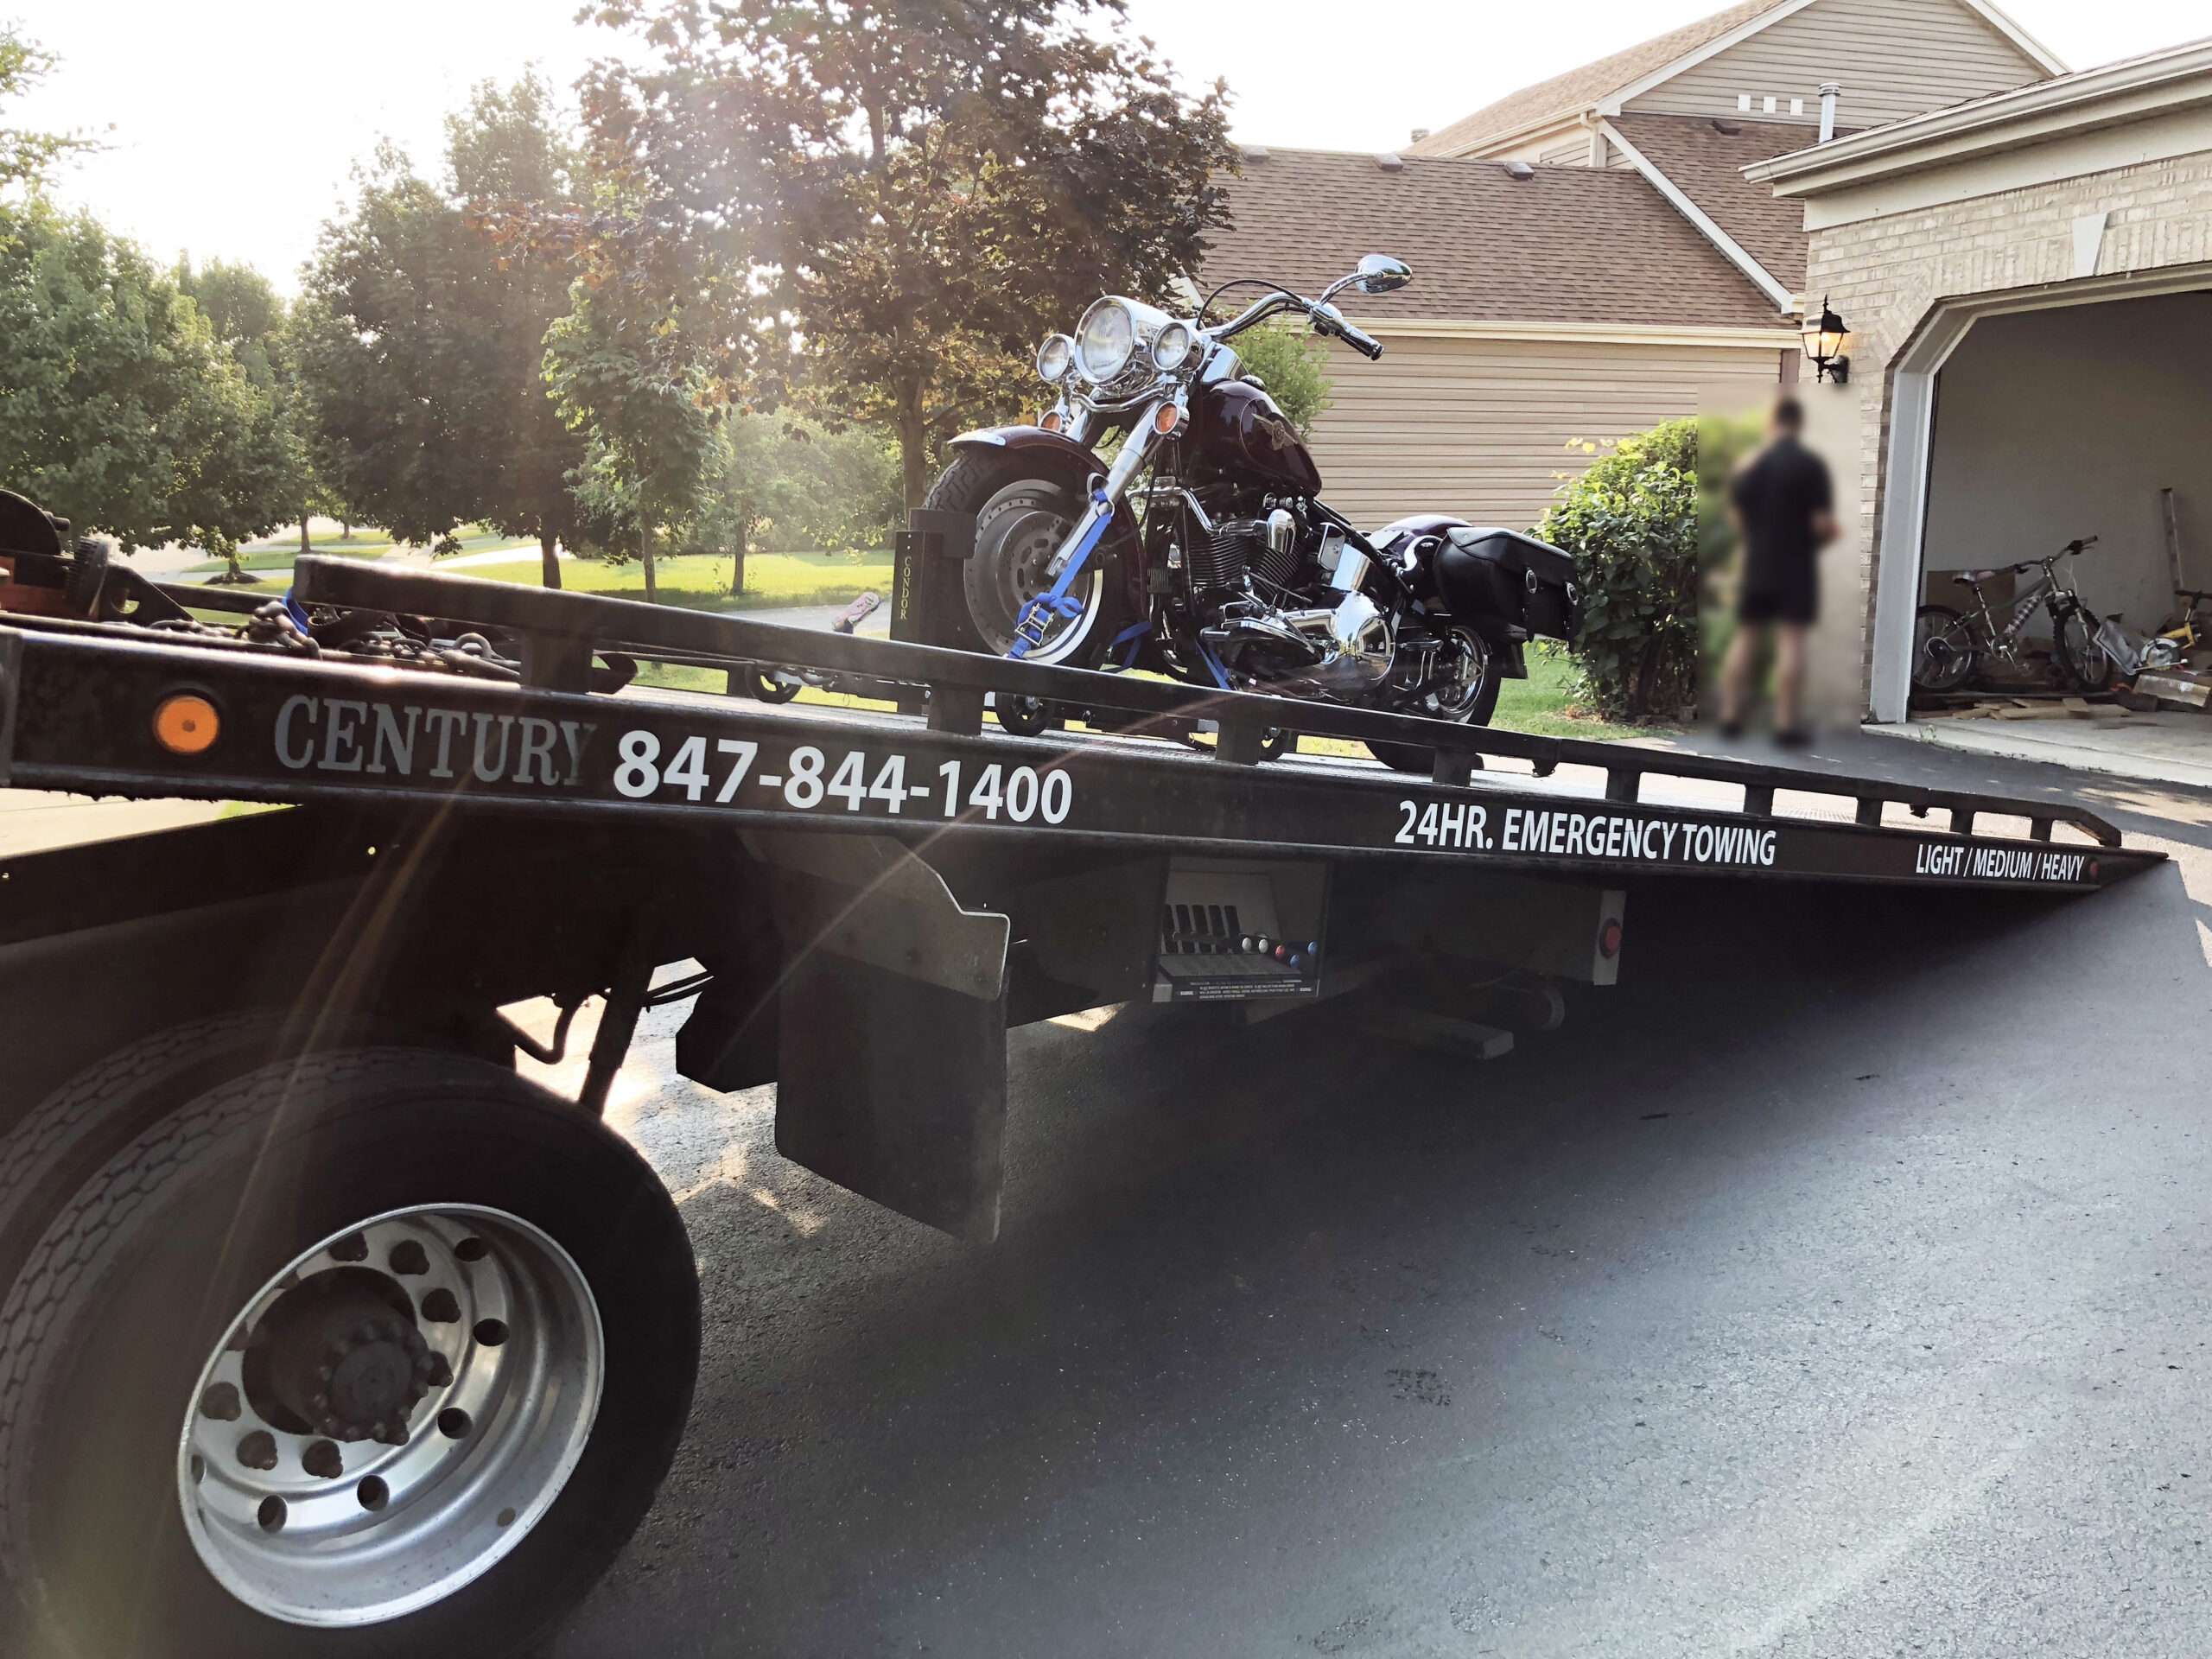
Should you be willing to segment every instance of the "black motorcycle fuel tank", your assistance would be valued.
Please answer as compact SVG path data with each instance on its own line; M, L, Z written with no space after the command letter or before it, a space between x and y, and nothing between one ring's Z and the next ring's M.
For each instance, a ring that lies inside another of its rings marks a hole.
M1315 496L1321 487L1320 475L1298 432L1264 391L1244 381L1232 379L1194 387L1191 404L1192 430L1190 441L1198 468L1302 496Z

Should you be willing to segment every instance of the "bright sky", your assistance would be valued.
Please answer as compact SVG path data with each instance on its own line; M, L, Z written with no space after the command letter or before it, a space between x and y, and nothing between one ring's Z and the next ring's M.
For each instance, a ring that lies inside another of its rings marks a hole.
M181 250L254 264L289 289L323 221L347 194L349 170L383 136L398 140L428 171L441 154L441 118L483 77L510 78L531 62L564 85L593 57L624 47L619 38L572 23L578 0L383 0L371 8L303 4L295 0L0 0L33 37L62 55L61 69L10 122L45 127L111 126L111 149L66 174L60 191L167 261ZM1503 93L1716 10L1723 0L1576 0L1573 5L1505 5L1499 0L1393 0L1367 6L1303 0L1127 0L1131 18L1191 82L1225 76L1235 95L1236 135L1246 142L1368 150L1399 146L1413 127L1439 128ZM2203 35L2203 0L2008 0L2009 14L2072 66L2084 67Z

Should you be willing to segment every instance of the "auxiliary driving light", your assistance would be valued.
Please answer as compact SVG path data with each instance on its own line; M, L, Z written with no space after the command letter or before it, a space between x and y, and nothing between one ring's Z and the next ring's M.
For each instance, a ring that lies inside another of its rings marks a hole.
M214 744L219 733L220 721L217 710L207 697L192 692L169 696L158 705L153 715L153 732L159 744L172 753L187 756L202 754Z

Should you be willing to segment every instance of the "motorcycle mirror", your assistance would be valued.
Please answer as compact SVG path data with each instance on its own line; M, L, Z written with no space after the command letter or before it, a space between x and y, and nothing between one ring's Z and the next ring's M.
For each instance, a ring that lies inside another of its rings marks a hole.
M1378 295L1395 291L1408 284L1412 278L1411 270L1405 263L1386 255L1370 253L1359 260L1356 274L1356 285L1363 294Z

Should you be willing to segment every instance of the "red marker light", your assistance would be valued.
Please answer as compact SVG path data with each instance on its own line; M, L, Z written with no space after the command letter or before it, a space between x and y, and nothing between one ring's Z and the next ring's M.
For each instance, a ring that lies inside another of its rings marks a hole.
M1608 959L1617 957L1620 950L1623 936L1623 924L1618 918L1605 920L1601 928L1598 944L1600 955Z

